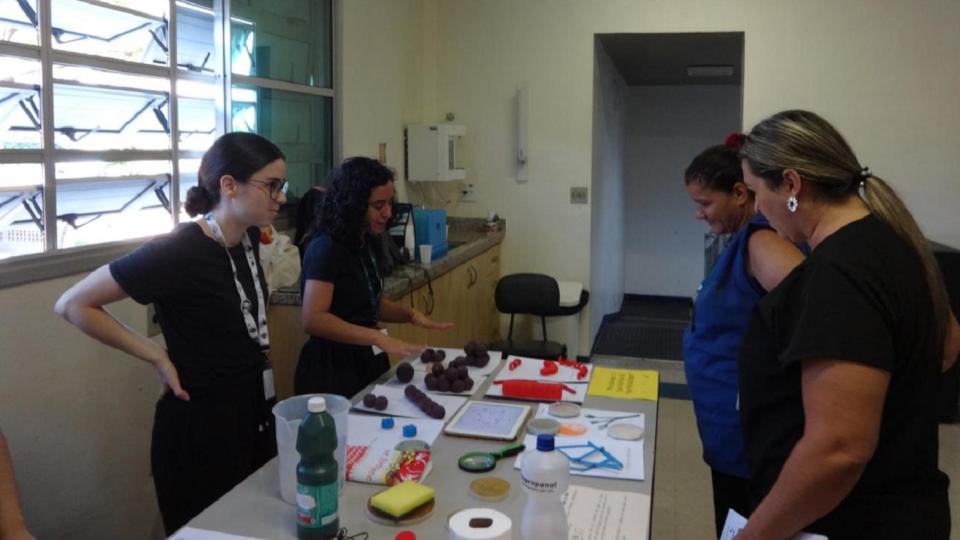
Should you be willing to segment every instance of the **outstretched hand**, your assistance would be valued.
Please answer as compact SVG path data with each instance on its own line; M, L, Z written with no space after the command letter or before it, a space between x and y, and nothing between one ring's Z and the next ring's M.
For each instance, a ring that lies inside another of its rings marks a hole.
M374 345L390 355L399 356L404 358L421 353L427 347L424 345L412 344L383 334Z
M419 311L414 310L411 318L410 323L416 326L429 329L445 330L454 326L454 322L435 322Z

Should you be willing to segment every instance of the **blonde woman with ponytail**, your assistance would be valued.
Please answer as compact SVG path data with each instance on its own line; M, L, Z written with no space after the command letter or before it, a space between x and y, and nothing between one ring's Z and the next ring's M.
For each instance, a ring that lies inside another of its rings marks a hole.
M753 513L738 539L785 539L802 530L825 534L832 540L849 538L946 540L950 534L947 476L938 470L938 436L936 394L940 371L957 357L960 329L950 310L942 278L916 222L890 186L860 163L840 133L824 119L808 111L785 111L760 122L747 136L740 151L745 183L755 195L757 208L780 234L794 242L806 242L812 250L809 257L757 304L742 346L740 358L740 409L746 452L752 468Z

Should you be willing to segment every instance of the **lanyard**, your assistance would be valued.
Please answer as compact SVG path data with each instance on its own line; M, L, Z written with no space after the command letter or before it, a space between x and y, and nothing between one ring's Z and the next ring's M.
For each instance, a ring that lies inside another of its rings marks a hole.
M251 304L239 279L235 263L227 248L221 228L213 217L211 213L207 213L204 218L217 242L224 248L231 266L234 281L240 300L240 307L250 338L259 344L261 349L266 352L269 348L268 328L265 313L266 309L263 292L260 283L256 260L252 244L248 234L244 232L241 238L241 242L253 279L258 302L256 322L251 312Z
M366 263L361 255L360 260L368 290L371 304L374 310L374 316L376 320L379 307L379 298L382 293L383 287L383 282L381 277L375 260L370 252L369 245L365 245L363 248L366 252L367 258L371 264L379 286L379 293L374 293L372 282L371 282Z

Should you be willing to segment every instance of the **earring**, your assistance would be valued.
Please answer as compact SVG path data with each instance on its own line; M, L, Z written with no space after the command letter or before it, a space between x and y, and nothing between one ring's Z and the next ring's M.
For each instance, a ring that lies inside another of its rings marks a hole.
M789 212L794 213L796 212L799 205L799 203L796 197L792 195L788 198L787 203L787 208Z

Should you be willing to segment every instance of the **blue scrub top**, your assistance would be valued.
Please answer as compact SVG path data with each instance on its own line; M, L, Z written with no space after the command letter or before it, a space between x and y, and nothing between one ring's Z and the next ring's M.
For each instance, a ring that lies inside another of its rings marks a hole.
M766 218L758 213L750 222L733 236L710 273L701 284L694 307L691 323L685 330L683 344L686 378L692 395L699 433L703 445L704 461L713 469L724 474L748 478L750 469L746 460L737 404L738 392L738 353L754 306L766 292L757 281L748 274L747 248L750 235L757 230L771 228Z

